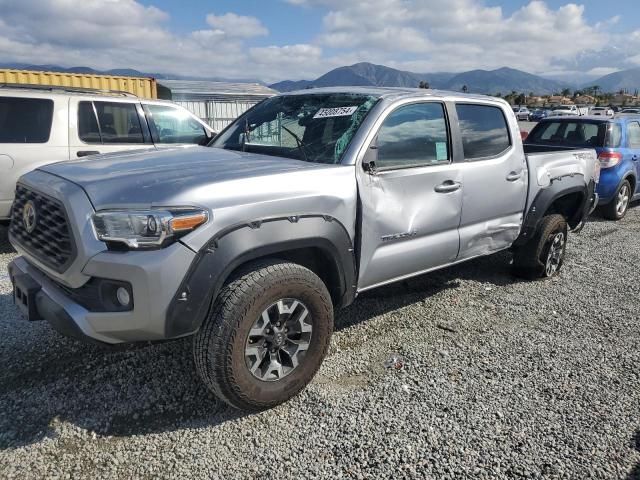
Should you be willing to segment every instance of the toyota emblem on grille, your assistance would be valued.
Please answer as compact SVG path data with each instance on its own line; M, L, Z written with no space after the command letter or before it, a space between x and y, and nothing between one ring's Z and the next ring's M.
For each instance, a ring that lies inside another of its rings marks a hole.
M23 208L23 213L22 217L23 223L25 228L28 233L32 233L36 227L37 221L37 213L35 205L33 201L29 200L25 204Z

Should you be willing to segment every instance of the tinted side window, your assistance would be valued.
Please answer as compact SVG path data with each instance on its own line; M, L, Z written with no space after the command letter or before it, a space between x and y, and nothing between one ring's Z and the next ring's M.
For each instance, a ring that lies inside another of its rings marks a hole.
M632 122L628 124L628 141L629 147L634 148L640 148L640 123L636 122Z
M424 103L408 105L399 108L390 114L385 120L379 131L377 140L378 152L377 166L384 167L416 166L444 164L449 163L449 152L447 127L443 105L439 103Z
M619 145L621 133L619 125L606 122L558 120L560 121L548 121L539 123L531 132L525 143L530 144L546 144L563 146L568 147L582 147L586 148L601 147L615 147Z
M79 137L83 142L100 144L101 140L100 133L92 102L83 101L79 103L78 110L78 133Z
M139 144L144 142L140 120L135 104L131 103L99 102L94 102L100 126L100 130L102 137L102 143L107 144Z
M46 143L49 139L52 125L53 109L53 101L45 99L13 98L14 97L0 97L0 143Z
M191 116L187 111L173 107L157 105L146 105L146 107L151 114L151 123L156 132L157 141L160 143L179 144L194 144L201 143L207 138L205 132L204 127Z
M464 151L465 159L470 160L495 156L500 154L510 147L509 130L502 109L492 106L464 104L457 104L456 108L458 116Z
M620 125L616 123L617 124L611 124L610 128L607 131L604 144L605 147L616 148L620 146L622 138L622 129Z

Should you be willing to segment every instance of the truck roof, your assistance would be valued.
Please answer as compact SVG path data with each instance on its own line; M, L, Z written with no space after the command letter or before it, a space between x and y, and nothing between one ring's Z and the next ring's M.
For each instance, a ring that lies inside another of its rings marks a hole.
M411 97L415 97L420 98L424 97L441 98L456 98L482 100L492 100L498 102L504 102L504 100L486 95L474 94L443 90L402 87L349 86L338 86L336 87L323 87L300 90L282 93L281 95L323 94L338 93L369 95L392 99Z

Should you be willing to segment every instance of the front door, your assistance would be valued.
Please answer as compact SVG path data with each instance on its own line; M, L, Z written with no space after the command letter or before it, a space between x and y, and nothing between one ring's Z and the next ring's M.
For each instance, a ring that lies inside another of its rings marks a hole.
M517 123L514 118L511 127L503 109L496 105L467 103L456 104L455 108L458 119L458 127L463 149L464 159L462 163L463 201L462 216L459 230L460 236L460 247L459 260L467 259L508 248L520 234L527 195L528 177L526 162L521 145L518 149L515 145L520 143Z
M388 114L381 125L374 141L375 169L364 170L363 165L357 165L357 176L361 205L362 234L361 238L358 289L363 290L439 267L455 261L458 254L459 243L458 230L462 205L462 174L460 165L452 162L451 145L445 106L437 101L402 104Z

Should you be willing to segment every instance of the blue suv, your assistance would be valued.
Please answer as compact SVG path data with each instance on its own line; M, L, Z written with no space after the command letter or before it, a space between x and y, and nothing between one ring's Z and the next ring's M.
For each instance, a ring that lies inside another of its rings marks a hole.
M612 119L597 117L561 117L544 119L534 127L525 141L525 145L534 145L573 148L592 148L596 150L602 169L597 191L600 198L599 205L604 217L617 221L625 216L630 202L640 198L640 187L637 180L640 176L640 116L621 116Z

